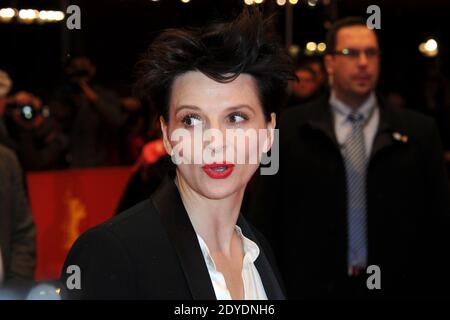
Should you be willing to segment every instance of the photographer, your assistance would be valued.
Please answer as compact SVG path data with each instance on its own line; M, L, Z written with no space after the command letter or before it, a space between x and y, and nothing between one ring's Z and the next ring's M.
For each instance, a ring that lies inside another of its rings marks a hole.
M70 137L70 146L68 158L70 167L92 167L117 164L115 153L117 149L116 145L118 129L123 122L118 100L116 94L94 83L93 79L96 73L96 68L87 57L75 57L70 60L65 70L68 81L57 90L50 105L51 112L62 126L63 132Z
M21 91L8 98L4 114L4 121L7 132L6 145L10 147L16 151L25 171L36 170L44 170L55 169L61 167L63 162L63 155L68 143L66 138L62 135L56 122L49 115L48 108L43 106L42 101L37 97L30 93Z

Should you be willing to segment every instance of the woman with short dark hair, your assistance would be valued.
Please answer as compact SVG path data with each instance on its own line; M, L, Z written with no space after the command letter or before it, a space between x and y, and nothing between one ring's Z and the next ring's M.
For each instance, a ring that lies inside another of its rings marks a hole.
M148 52L139 64L138 93L150 99L161 113L160 121L166 150L177 167L150 198L81 236L68 255L64 271L70 265L79 265L81 272L81 289L71 284L70 274L63 273L64 298L140 299L284 299L280 281L270 248L260 234L249 226L240 213L240 209L246 185L259 166L261 154L269 151L273 142L273 133L275 126L275 110L285 99L287 81L294 77L291 61L268 26L269 22L257 10L246 10L232 22L216 24L199 29L164 31L151 45ZM252 143L251 133L260 133L257 143ZM243 138L244 144L235 143L235 139Z

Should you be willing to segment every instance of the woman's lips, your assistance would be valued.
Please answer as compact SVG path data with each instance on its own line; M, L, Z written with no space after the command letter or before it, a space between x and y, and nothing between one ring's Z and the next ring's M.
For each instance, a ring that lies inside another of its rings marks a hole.
M233 170L235 165L234 164L226 163L212 163L214 164L210 164L202 166L202 168L208 176L214 179L222 179L226 178L231 174Z

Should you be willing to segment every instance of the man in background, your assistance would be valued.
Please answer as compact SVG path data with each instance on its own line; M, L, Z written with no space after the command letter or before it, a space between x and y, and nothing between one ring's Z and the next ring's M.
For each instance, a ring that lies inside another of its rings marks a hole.
M444 165L442 149L437 128L432 119L414 112L388 106L375 93L379 74L380 52L377 36L373 30L368 29L364 19L348 18L337 22L328 33L325 63L329 77L331 93L323 99L286 111L280 122L280 168L277 175L261 177L254 203L252 217L254 224L266 233L274 247L287 288L289 298L395 298L448 297L449 237L450 193ZM373 272L379 272L373 280L374 287L369 288L367 281ZM368 266L376 266L377 270L368 272Z

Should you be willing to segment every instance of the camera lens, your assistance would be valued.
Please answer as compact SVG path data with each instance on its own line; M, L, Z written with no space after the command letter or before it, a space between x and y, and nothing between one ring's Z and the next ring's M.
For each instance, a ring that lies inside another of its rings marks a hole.
M32 120L34 116L34 109L29 105L24 105L23 107L22 105L21 111L22 117L26 120Z

